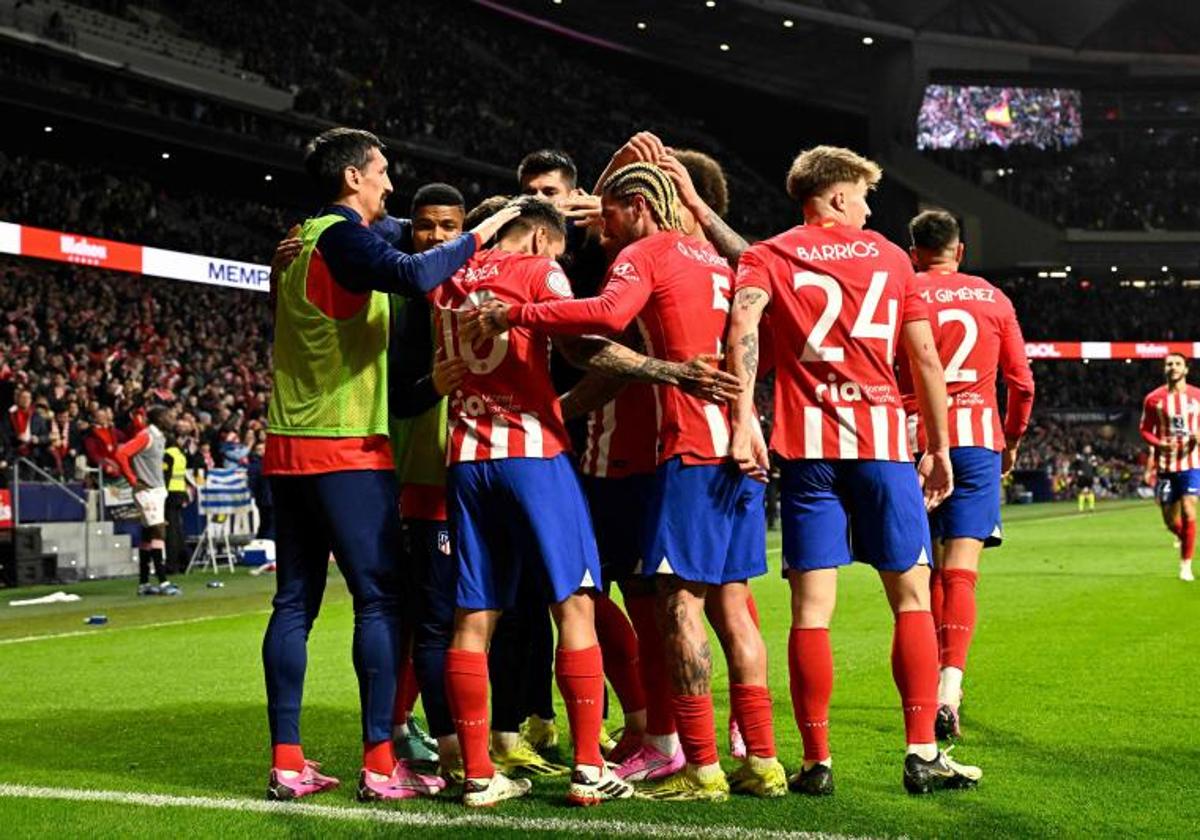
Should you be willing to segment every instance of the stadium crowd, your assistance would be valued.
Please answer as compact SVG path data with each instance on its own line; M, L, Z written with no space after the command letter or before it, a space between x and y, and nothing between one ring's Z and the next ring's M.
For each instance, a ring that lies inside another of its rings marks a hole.
M1097 230L1196 230L1200 224L1200 133L1195 128L1147 129L1136 131L1096 131L1076 146L1056 150L1014 145L1007 148L988 146L970 149L944 149L927 152L934 160L1056 226Z
M181 409L175 432L192 468L249 463L261 454L266 403L270 389L267 297L246 292L146 279L85 268L5 258L0 263L0 403L5 409L4 435L0 436L0 480L7 480L12 458L23 455L59 479L83 478L79 466L102 470L109 480L119 476L114 449L146 425L146 408L155 403L178 404Z
M627 66L538 34L470 4L429 4L413 2L365 5L357 15L347 15L338 6L316 5L304 17L288 13L291 7L279 0L250 4L224 0L201 7L189 3L161 0L140 6L156 7L180 24L185 35L237 54L244 66L278 87L294 91L296 112L346 124L362 125L378 133L469 158L514 166L529 150L548 146L570 150L583 173L598 174L635 121L681 144L718 154L724 164L731 189L730 221L740 230L763 236L795 217L779 190L776 172L769 181L722 144L700 117L691 114L654 80L632 75ZM421 163L422 181L443 180L456 183L471 201L499 191L484 177L465 168L454 173ZM222 117L222 107L203 106L202 121L221 119L220 126L239 131L238 121ZM507 84L502 107L490 93L497 79L537 80L537 84ZM472 58L447 68L446 43L458 43ZM130 3L92 0L86 4L119 16ZM297 134L283 137L292 148L299 144ZM405 192L404 172L396 189ZM593 83L602 74L607 84Z

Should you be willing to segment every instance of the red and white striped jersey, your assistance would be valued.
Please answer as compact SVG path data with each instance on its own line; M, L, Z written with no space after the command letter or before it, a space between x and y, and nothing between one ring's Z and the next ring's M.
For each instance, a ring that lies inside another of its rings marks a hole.
M698 355L720 353L726 331L731 297L732 273L728 264L709 243L672 231L663 231L633 242L621 251L610 268L605 286L597 297L509 308L509 322L557 334L618 333L636 317L647 355L672 361L686 361ZM658 399L660 463L678 456L688 463L716 463L728 456L730 431L727 406L708 403L677 388L664 386L654 389Z
M798 226L752 246L741 256L735 289L758 288L768 293L775 359L775 419L770 447L784 458L795 459L910 461L905 413L893 366L902 323L928 319L928 308L917 292L909 256L876 232L828 222Z
M1158 472L1177 472L1200 468L1200 446L1195 445L1196 438L1200 436L1200 388L1186 384L1182 391L1172 393L1165 384L1149 393L1144 401L1140 427L1141 436L1154 448L1154 463Z
M616 398L588 416L586 447L580 460L580 469L583 474L599 478L617 478L654 472L657 462L657 432L658 428L657 407L653 385L635 383L625 387Z
M453 277L430 293L429 298L435 308L438 358L460 357L468 363L468 374L449 398L447 464L518 457L551 458L571 448L549 369L550 343L546 336L525 328L513 328L494 338L471 345L460 340L460 326L467 311L491 299L517 304L569 298L573 296L567 277L554 259L494 250L479 251Z
M917 289L929 308L931 324L944 371L948 398L948 430L950 447L981 447L1001 452L1007 440L1017 441L1028 427L1034 399L1034 380L1026 357L1024 341L1013 305L1006 295L983 278L942 269L916 273ZM907 354L899 354L900 382L906 409L915 415L917 402ZM1002 423L996 392L997 368L1002 372L1008 390ZM919 424L915 447L919 452L926 447L923 424Z

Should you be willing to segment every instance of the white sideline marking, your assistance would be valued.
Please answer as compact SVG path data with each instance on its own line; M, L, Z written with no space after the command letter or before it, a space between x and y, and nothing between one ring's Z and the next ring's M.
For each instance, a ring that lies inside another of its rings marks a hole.
M720 840L863 840L846 835L801 831L795 832L724 826L627 821L623 820L515 817L462 812L460 816L425 810L385 810L380 808L332 806L247 799L186 796L0 784L0 798L13 798L112 803L161 808L187 808L300 816L421 828L445 828L462 827L517 831L595 835L646 836L661 838L710 838Z
M0 646L23 643L57 639L104 635L115 632L149 629L192 624L225 619L264 614L269 614L271 610L266 609L219 615L205 616L159 622L117 627L99 626L92 630L69 631L67 632L0 639Z

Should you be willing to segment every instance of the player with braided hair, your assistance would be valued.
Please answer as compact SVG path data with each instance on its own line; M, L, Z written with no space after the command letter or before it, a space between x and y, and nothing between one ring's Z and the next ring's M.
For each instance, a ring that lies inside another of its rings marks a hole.
M786 791L786 776L776 757L764 643L748 607L748 579L766 572L762 485L738 473L729 458L729 421L726 406L706 404L673 389L659 389L659 464L639 572L657 580L657 603L675 719L686 764L684 771L659 783L646 794L657 799L714 801L727 798L731 788L761 796L782 796ZM719 357L729 318L731 269L710 243L683 234L677 191L670 174L652 163L640 161L619 168L604 181L601 198L604 235L622 247L597 298L517 305L485 304L476 315L476 330L488 337L516 326L553 334L615 334L637 319L647 354L668 360L684 360L703 352ZM728 782L718 762L711 691L711 654L704 625L705 603L729 664L732 697L750 756Z

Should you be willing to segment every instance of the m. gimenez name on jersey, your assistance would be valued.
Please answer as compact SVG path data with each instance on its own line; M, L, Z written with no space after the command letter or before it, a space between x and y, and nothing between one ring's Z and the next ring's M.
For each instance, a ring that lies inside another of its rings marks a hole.
M983 278L955 271L937 269L915 274L919 294L928 305L931 322L944 371L949 403L948 429L951 447L980 447L999 452L1007 441L1019 440L1028 426L1034 399L1034 380L1025 352L1024 340L1013 305L1006 295ZM907 411L916 412L916 398L906 355L900 358L900 380ZM1002 422L996 391L996 376L998 368L1004 377L1008 394ZM924 450L924 428L918 432L917 450Z

